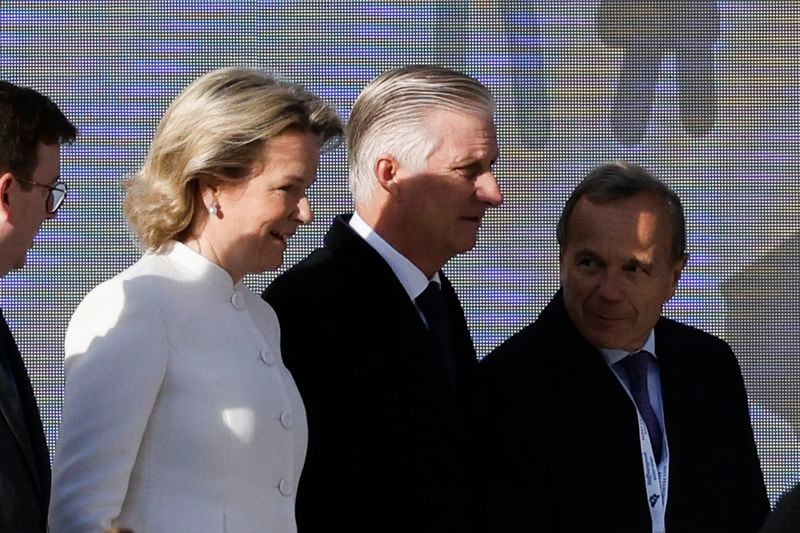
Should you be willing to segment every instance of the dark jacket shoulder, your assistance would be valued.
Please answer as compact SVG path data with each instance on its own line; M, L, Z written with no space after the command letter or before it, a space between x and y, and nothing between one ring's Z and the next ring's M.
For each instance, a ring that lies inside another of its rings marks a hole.
M488 376L505 375L520 375L535 366L539 369L564 363L562 355L564 350L595 350L590 344L582 339L570 321L565 308L561 291L559 290L540 314L536 320L512 336L480 361L481 372Z

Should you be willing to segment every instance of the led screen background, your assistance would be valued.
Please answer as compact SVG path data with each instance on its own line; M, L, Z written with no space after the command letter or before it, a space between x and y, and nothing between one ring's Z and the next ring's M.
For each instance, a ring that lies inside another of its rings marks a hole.
M0 282L0 300L32 376L52 451L56 444L63 389L62 337L73 309L93 286L131 264L141 254L121 215L122 180L140 166L157 122L173 97L195 77L214 68L233 65L259 67L301 83L326 98L346 117L361 87L385 69L412 63L435 63L464 70L485 82L496 96L501 157L496 168L506 202L486 217L476 249L451 261L445 268L461 296L480 357L536 317L559 285L554 227L562 204L582 175L601 160L627 159L643 164L674 187L686 202L691 261L666 314L725 338L734 346L744 372L762 462L772 500L800 479L800 283L800 127L798 66L800 7L795 1L664 2L652 1L239 1L217 2L145 1L0 1L0 78L35 88L54 99L81 131L77 143L63 151L62 174L71 190L57 220L45 223L25 268ZM334 215L350 209L343 147L324 156L311 198L317 219L293 238L284 266L291 266L319 244ZM259 293L276 274L248 277L248 284Z

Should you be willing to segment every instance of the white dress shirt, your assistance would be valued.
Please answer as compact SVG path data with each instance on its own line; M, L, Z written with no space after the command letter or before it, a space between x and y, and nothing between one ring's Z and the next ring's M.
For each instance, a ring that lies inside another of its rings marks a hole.
M360 217L358 213L354 212L349 223L352 229L360 236L384 259L400 282L411 300L415 303L416 299L427 287L432 280L441 286L441 281L438 272L429 280L420 269L393 247ZM417 308L424 322L424 314Z
M652 329L646 342L640 349L633 352L629 352L625 350L613 349L604 349L600 350L604 360L611 369L622 384L626 391L630 394L630 388L627 375L621 366L616 364L630 354L643 350L649 352L657 362L657 355L655 349L655 333ZM660 424L666 447L666 429L664 423L664 418L661 391L660 377L657 365L650 364L647 370L647 382L650 401Z

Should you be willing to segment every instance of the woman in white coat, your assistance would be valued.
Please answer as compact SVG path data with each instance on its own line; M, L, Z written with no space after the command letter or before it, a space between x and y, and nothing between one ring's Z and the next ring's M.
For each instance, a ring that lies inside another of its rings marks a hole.
M271 307L242 283L243 275L280 267L288 239L313 217L305 192L315 179L320 149L341 136L342 126L334 111L305 90L250 69L222 69L202 76L177 97L163 117L142 170L128 182L124 213L147 251L136 264L92 290L72 316L65 342L65 403L55 459L49 526L54 533L98 533L112 526L128 527L137 532L295 532L294 495L306 451L307 427L301 398L281 359L278 321Z

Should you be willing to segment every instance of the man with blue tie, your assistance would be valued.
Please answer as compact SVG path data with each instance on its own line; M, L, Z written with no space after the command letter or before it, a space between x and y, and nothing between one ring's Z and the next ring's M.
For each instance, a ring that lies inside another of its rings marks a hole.
M636 164L617 162L597 166L574 190L564 208L556 231L560 250L560 290L533 324L520 331L480 363L500 431L498 436L501 497L497 497L498 516L508 522L503 530L571 533L598 532L618 533L756 532L770 510L749 419L746 394L736 358L724 340L661 316L663 306L673 295L687 260L685 218L680 198L667 186Z
M76 130L52 101L35 91L0 81L0 278L12 270L24 267L27 252L44 220L54 218L66 194L66 187L59 179L61 143L74 141ZM48 451L39 412L25 366L4 317L0 310L0 532L45 532L50 488L50 468Z

